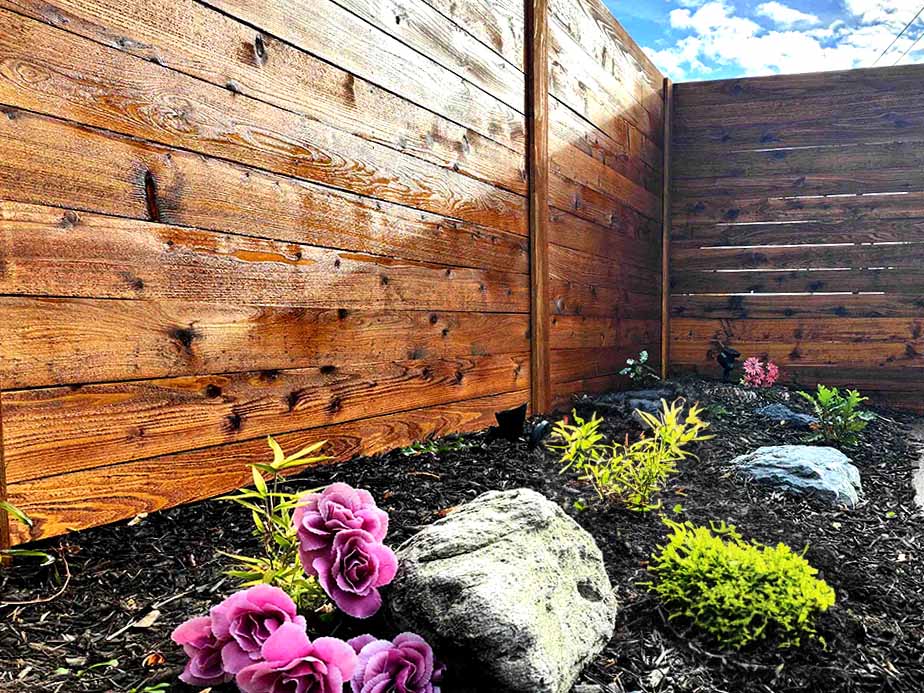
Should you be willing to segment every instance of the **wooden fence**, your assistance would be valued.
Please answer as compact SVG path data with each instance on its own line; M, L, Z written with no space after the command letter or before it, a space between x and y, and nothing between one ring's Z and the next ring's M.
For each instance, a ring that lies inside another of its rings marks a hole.
M672 159L672 228L670 246L670 359L672 371L721 372L713 360L718 343L729 344L747 355L769 356L779 363L789 381L853 386L887 403L924 411L924 155L924 65L892 68L681 84L674 85Z
M340 460L492 423L494 412L532 399L536 410L562 403L574 391L609 387L628 353L656 343L659 326L662 95L660 75L597 0L535 0L529 8L510 0L0 0L0 492L36 520L32 531L0 521L0 543L49 536L215 495L245 482L245 464L266 456L266 435L273 434L287 450L326 438L328 453Z

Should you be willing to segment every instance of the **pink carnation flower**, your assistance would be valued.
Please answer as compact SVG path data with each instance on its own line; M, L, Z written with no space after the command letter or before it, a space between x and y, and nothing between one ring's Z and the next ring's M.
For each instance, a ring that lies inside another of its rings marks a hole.
M299 541L299 553L303 567L308 574L315 575L314 560L329 552L337 533L347 530L362 530L369 533L378 542L384 541L388 528L388 514L377 507L370 493L364 490L357 490L344 483L334 483L321 492L303 495L292 516Z
M374 535L360 529L338 531L329 551L314 558L311 573L317 576L321 586L339 608L347 614L356 618L367 618L378 612L382 602L378 588L392 582L397 571L397 559L393 551L376 539Z
M352 693L441 693L437 685L442 677L442 667L435 666L432 649L424 639L414 633L403 633L392 641L377 640L370 635L363 635L348 642L358 654L358 665L351 681Z
M304 624L289 622L280 626L265 642L262 649L262 660L248 665L237 674L236 682L242 693L342 693L344 683L352 678L357 662L357 655L348 644L336 638L324 637L311 641L306 634Z
M228 681L233 677L223 669L221 651L225 643L214 635L210 617L204 616L191 619L177 627L172 634L173 641L182 646L189 660L179 678L184 682L192 686L203 687L215 686Z
M296 606L290 597L281 589L268 585L257 585L232 595L210 610L212 629L216 637L224 643L220 653L224 668L228 673L237 674L245 667L261 659L263 646L276 631L285 624L293 623L304 628L305 619L297 615Z

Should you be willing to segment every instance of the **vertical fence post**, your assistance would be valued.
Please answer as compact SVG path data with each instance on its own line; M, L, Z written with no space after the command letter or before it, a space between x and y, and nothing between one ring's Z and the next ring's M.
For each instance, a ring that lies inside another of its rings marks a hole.
M660 369L662 378L668 378L670 363L670 244L671 222L671 151L673 96L673 84L669 78L663 78L663 121L661 207L662 220L661 225L662 238L661 259L661 320Z
M0 500L6 500L7 496L6 483L6 479L3 444L2 407L2 393L0 393ZM10 524L10 516L0 508L0 549L5 549L11 547ZM0 564L7 562L3 556L0 556Z
M548 113L548 0L526 0L526 82L527 164L529 187L530 308L531 362L531 408L534 413L547 412L551 406L549 346L550 314L548 284L548 202L549 198Z

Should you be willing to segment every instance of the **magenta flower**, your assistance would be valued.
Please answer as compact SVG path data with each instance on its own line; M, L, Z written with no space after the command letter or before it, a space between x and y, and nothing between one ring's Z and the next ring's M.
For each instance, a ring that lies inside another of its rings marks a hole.
M261 652L264 644L283 625L292 622L304 628L305 619L297 615L295 604L283 590L269 585L257 585L232 595L210 610L212 629L216 637L224 643L221 652L222 665L227 673L236 674L245 667L262 658Z
M744 361L743 366L745 373L741 383L755 387L770 387L776 382L780 374L779 368L773 361L768 359L765 363L756 357L750 357Z
M351 680L352 693L441 693L436 685L441 678L442 667L435 667L432 649L424 639L414 633L403 633L392 641L378 640L369 635L363 635L348 642L358 654L358 665Z
M335 638L323 637L311 642L306 634L304 625L290 622L281 625L265 642L262 649L263 660L248 665L237 674L236 682L242 693L341 693L345 682L353 676L357 662L357 655L347 643Z
M333 543L335 535L340 531L361 529L369 533L379 542L383 541L388 529L388 515L377 507L370 493L364 490L357 490L344 483L335 483L326 488L322 493L312 493L302 496L293 514L293 520L296 527L300 547L299 552L303 566L307 573L314 575L313 564L315 559L328 552Z
M382 601L377 588L392 582L397 571L397 559L393 551L376 539L374 535L360 529L338 531L329 551L316 557L312 564L312 574L316 574L323 589L339 608L347 614L356 618L367 618L379 611Z
M189 660L179 678L189 685L201 687L215 686L228 681L232 678L223 668L221 650L225 643L216 637L213 632L211 619L206 616L191 619L177 627L172 634L173 641L182 646Z

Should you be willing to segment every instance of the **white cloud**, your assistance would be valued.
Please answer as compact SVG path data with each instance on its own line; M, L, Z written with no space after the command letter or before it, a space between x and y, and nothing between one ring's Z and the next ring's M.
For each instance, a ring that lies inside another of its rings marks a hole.
M730 0L709 0L697 7L684 7L670 12L669 19L672 30L681 36L673 46L659 50L646 49L652 60L674 79L708 78L710 73L721 67L737 67L746 76L841 69L869 66L920 7L921 0L844 0L847 15L825 26L818 26L819 18L772 0L758 6L757 13L774 21L774 28L765 28L751 18L738 14ZM882 60L880 65L892 65L924 30L924 15L921 20L902 37ZM924 39L901 61L906 63L924 60Z
M772 1L763 3L757 6L756 13L761 16L767 17L780 27L787 28L793 27L800 24L813 25L820 23L819 18L815 15L803 12L774 0Z

